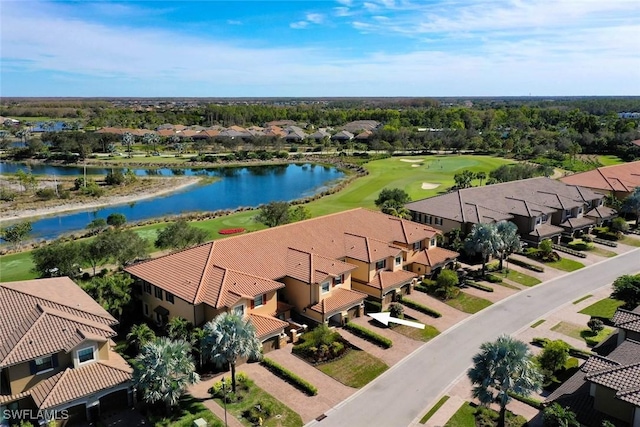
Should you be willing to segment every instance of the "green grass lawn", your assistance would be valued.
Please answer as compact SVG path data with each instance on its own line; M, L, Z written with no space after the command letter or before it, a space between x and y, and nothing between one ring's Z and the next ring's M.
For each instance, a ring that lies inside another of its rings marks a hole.
M529 287L534 286L542 282L539 279L517 271L510 269L507 274L502 273L501 276L507 278L507 279L525 286Z
M604 166L608 166L621 164L625 163L624 161L617 156L613 155L599 155L601 156L597 156L597 158L598 162Z
M6 255L0 257L0 282L16 281L21 280L30 280L38 277L37 273L33 272L33 264L31 256L31 251L26 251L18 253Z
M543 263L547 266L554 268L565 271L570 272L583 268L584 264L576 261L565 258L562 258L558 261Z
M476 408L472 406L469 402L465 402L465 404L458 409L445 425L445 427L476 427L475 418L475 414Z
M445 395L424 415L420 421L421 424L425 424L444 404L449 399L449 395Z
M452 299L445 301L446 304L461 311L472 314L478 312L492 304L489 300L481 298L465 293L461 291L458 296Z
M583 326L567 322L560 322L551 328L551 330L579 340L584 340L588 346L592 347L598 344L614 331L613 329L606 327L596 335L589 329Z
M262 425L265 427L298 427L303 425L301 417L283 403L270 395L250 381L248 382L249 390L240 392L243 397L239 402L227 403L227 411L237 419L244 425L250 427L255 426L250 421L242 416L245 411L259 405L268 406L272 407L274 411L274 415L266 419ZM221 399L215 398L216 402L222 407L223 403Z
M315 366L323 372L340 382L350 387L358 388L362 387L370 382L388 369L388 366L381 360L361 350L349 349L344 356L336 360Z
M404 325L396 325L392 326L392 330L410 338L417 341L422 341L427 342L437 336L440 332L434 327L430 325L425 324L424 329L416 328Z
M589 253L593 253L597 255L609 258L618 255L616 254L618 253L598 247L593 247L587 250Z
M545 322L545 319L541 319L537 321L530 326L531 328L535 328Z
M573 304L575 305L583 301L592 297L594 295L589 294L582 297L572 303Z
M170 416L159 415L164 411L149 411L149 420L151 424L156 427L191 427L195 419L202 418L208 422L208 427L220 427L224 426L223 421L218 418L200 402L191 396L187 395L181 398L179 402L179 408Z
M640 238L638 238L627 236L623 236L623 238L617 242L619 243L627 245L636 247L640 247Z
M610 298L605 298L587 307L580 311L580 313L595 317L610 319L612 318L618 308L624 305L624 302Z
M386 159L372 161L363 165L370 173L366 176L358 178L346 188L335 194L322 198L307 205L313 216L318 216L358 207L375 208L374 202L382 188L400 188L404 190L411 196L412 200L418 200L445 192L447 188L454 185L453 174L466 169L476 172L482 171L487 173L504 164L508 164L513 162L498 157L465 155L459 156L418 156L394 157ZM422 189L422 183L438 184L438 188L430 189ZM420 162L407 162L402 159ZM480 184L475 180L474 185Z

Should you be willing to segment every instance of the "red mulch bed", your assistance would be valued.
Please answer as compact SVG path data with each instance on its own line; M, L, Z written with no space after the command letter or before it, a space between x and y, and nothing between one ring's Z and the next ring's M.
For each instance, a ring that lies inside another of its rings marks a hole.
M241 233L247 230L244 228L230 228L228 229L220 229L218 233L222 235L228 235L240 233Z

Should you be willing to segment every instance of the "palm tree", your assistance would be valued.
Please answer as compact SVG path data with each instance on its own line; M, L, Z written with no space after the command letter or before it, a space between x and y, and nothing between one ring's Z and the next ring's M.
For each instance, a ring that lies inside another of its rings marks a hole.
M153 331L145 322L141 324L131 326L130 332L127 334L126 338L130 345L135 345L138 351L140 351L144 345L156 339L155 333Z
M182 340L173 341L164 337L146 343L142 348L134 363L134 386L143 391L143 398L145 402L152 404L162 401L165 405L166 412L169 413L172 407L176 405L188 386L199 382L200 378L195 371L195 366L190 354L191 348L190 344Z
M624 201L622 207L622 211L634 214L636 218L635 217L636 222L635 227L638 228L640 219L640 187L637 187L632 194L629 195Z
M170 339L179 339L187 341L189 340L189 336L190 324L187 320L179 316L171 318L167 325L167 333Z
M251 358L260 358L261 354L261 344L257 337L255 328L248 318L246 320L235 314L229 313L224 313L219 315L211 321L205 324L204 328L205 334L203 345L203 349L206 356L218 366L229 366L231 370L232 384L232 389L235 394L236 391L236 377L235 373L237 360L242 357Z
M485 172L477 172L475 175L475 176L480 182L479 186L482 186L482 183L486 178L487 177Z
M508 393L512 392L526 396L539 389L542 382L542 376L533 360L533 356L526 343L512 338L506 335L501 335L495 342L485 342L480 346L481 351L473 357L473 367L466 373L474 386L472 391L473 397L477 398L484 406L493 403L498 403L500 407L498 427L504 427L505 423L506 406L511 399Z
M499 270L502 270L503 266L503 262L509 255L522 249L522 246L518 232L517 226L513 223L508 221L504 221L497 224L496 229L497 232L502 244L500 252Z
M404 205L400 205L390 199L382 204L381 211L386 214L400 218L407 219L411 219L411 214L410 210L405 207Z
M198 355L198 359L199 367L202 368L204 361L204 356L203 352L204 344L204 340L206 336L204 329L198 328L193 328L190 337L190 341L194 347Z
M480 254L482 258L482 275L484 276L486 269L486 263L491 255L496 256L500 255L502 248L502 243L497 231L495 224L487 224L479 223L473 225L471 232L464 241L464 248L467 253L471 255Z
M122 144L127 147L127 151L129 152L129 157L131 157L131 145L133 144L134 140L134 139L133 135L129 132L124 132L122 136Z

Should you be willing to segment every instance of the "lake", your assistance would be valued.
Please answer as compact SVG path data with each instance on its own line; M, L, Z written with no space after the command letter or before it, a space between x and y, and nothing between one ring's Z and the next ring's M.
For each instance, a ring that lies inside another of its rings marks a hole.
M338 180L344 177L344 173L333 167L310 164L284 164L246 167L227 167L203 169L193 169L183 168L177 175L191 176L200 174L222 178L215 182L202 185L194 185L181 191L129 204L111 206L95 209L65 213L32 221L33 231L31 237L39 239L53 239L61 234L84 229L89 222L96 218L104 218L113 213L123 213L130 223L151 218L190 212L235 209L242 207L256 206L273 201L288 201L311 196L328 188ZM83 173L82 167L61 167L46 165L32 166L32 173L39 175L79 175ZM2 172L16 171L25 165L9 163L0 163ZM160 169L158 174L176 176L175 169ZM148 175L148 169L133 169L137 175ZM86 171L88 173L106 173L109 169L100 169L105 172Z

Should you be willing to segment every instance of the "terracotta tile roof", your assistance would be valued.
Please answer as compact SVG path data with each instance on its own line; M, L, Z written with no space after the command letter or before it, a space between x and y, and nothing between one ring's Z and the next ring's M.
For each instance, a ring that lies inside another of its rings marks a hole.
M333 314L338 311L350 308L363 302L367 295L363 293L352 290L341 288L334 288L331 292L330 296L326 297L318 303L310 307L310 309L324 315L325 316Z
M68 351L83 340L100 338L102 341L116 334L110 327L118 322L78 286L67 277L16 282L0 283L0 336L4 338L0 344L0 368L64 350Z
M429 239L439 233L434 228L365 209L352 210L251 233L226 238L127 267L126 271L191 303L198 301L219 301L221 285L227 272L231 270L250 276L255 280L259 277L268 282L282 279L289 274L292 249L313 254L314 269L332 275L347 271L353 267L336 260L345 258L351 245L346 244L345 233L364 236L384 242L408 245L420 240ZM256 291L255 296L264 291Z
M371 281L368 285L380 290L384 290L404 285L417 276L415 273L404 270L399 270L394 272L390 271L382 270L377 272Z
M414 261L415 262L432 267L440 265L448 261L456 259L459 255L459 253L452 251L439 247L433 247L435 248L425 249L416 254Z
M602 371L589 373L586 377L587 380L606 387L615 390L617 398L640 406L640 363L629 365L612 367Z
M384 241L376 239L349 233L345 233L344 241L345 241L346 256L350 258L369 263L375 262L390 257L394 257L401 253L401 248L390 244Z
M640 186L640 161L636 161L617 165L607 166L598 168L594 170L567 176L560 179L564 183L602 190L608 191L631 192L635 188Z
M286 275L306 283L320 283L330 277L335 277L348 272L357 268L356 266L337 260L312 253L292 248L288 248L287 257L287 266Z
M175 132L173 129L160 129L162 130L158 130L157 133L160 136L165 137L169 137L177 134Z
M95 393L99 391L111 388L131 381L132 373L131 369L123 369L104 362L96 362L74 369L67 369L39 383L30 390L31 396L39 409L51 408Z
M615 326L622 329L631 331L636 332L640 332L640 314L635 312L619 308L614 315L612 320Z
M283 331L285 327L289 327L289 323L270 316L265 316L255 313L250 313L249 316L251 323L255 326L257 335L259 339L270 336Z
M557 210L570 208L584 205L586 201L600 199L604 196L587 188L581 188L544 177L540 177L517 181L464 189L438 196L409 203L405 206L411 211L424 213L459 222L467 222L471 223L494 221L509 219L513 215L529 217L535 217L544 213L548 214Z
M617 366L621 364L604 356L596 355L589 358L580 368L581 372L587 373L596 371L600 371L606 369Z
M556 235L561 233L565 230L563 228L549 224L542 224L537 226L533 231L528 234L532 236L542 237L546 237Z

